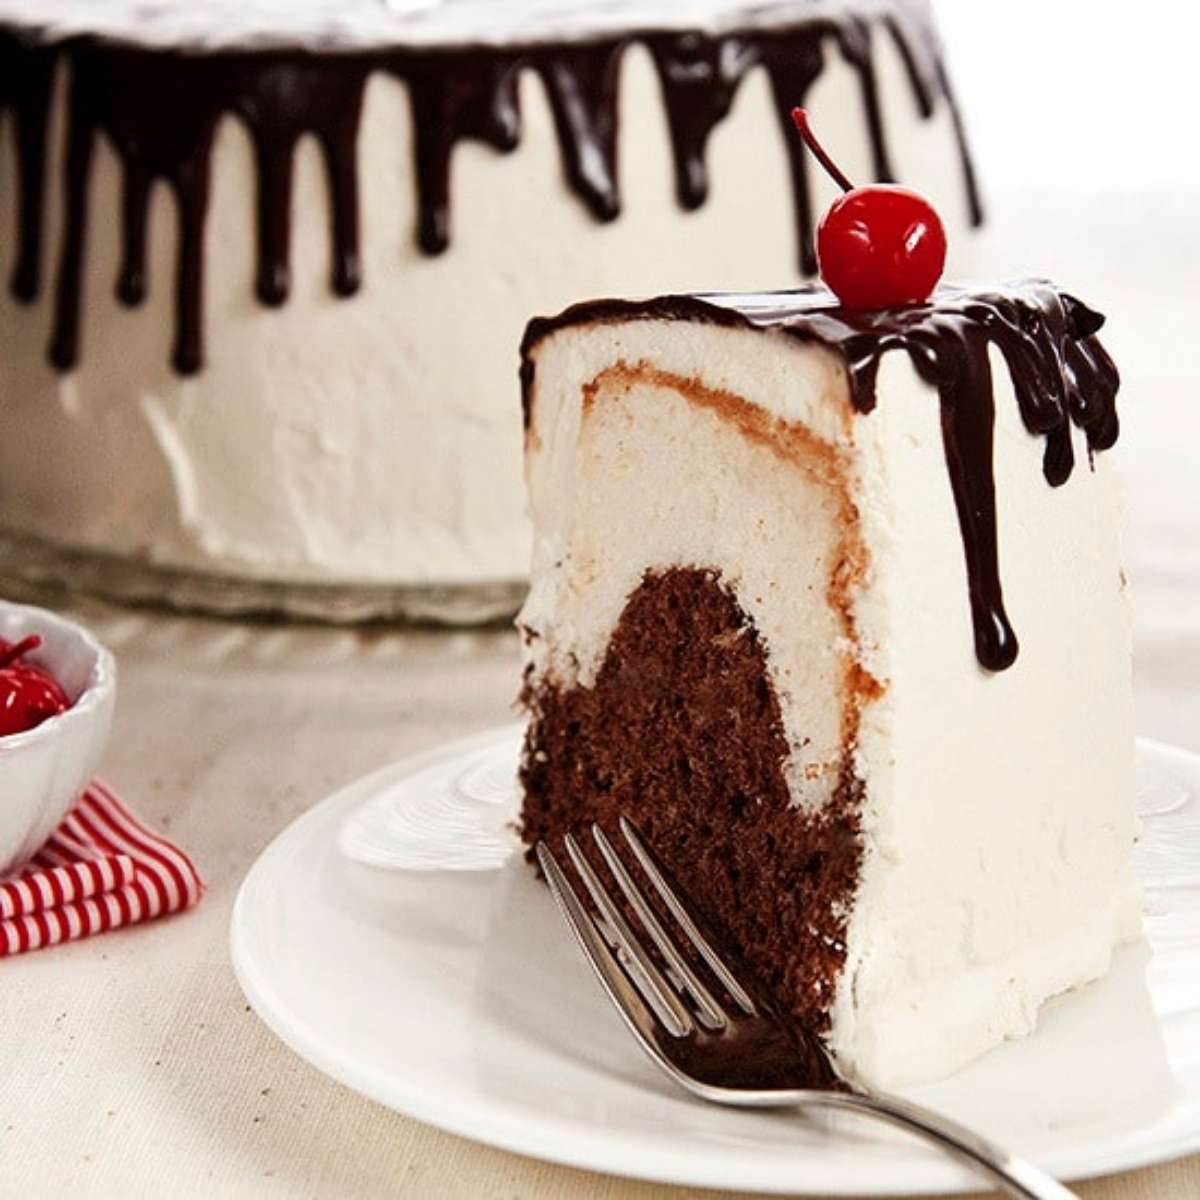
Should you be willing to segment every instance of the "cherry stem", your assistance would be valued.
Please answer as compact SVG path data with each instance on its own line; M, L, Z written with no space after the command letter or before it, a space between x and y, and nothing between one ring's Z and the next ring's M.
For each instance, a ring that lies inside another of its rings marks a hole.
M854 186L824 149L813 132L807 111L800 107L794 107L791 114L793 122L803 141L832 179L845 192L851 191Z
M0 652L0 669L7 668L19 660L26 654L41 646L42 640L39 635L31 634Z

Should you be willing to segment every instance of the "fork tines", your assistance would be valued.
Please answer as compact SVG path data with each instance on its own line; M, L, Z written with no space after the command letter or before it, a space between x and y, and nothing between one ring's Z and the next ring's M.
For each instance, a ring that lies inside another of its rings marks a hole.
M606 884L573 835L565 836L566 866L540 841L536 854L555 898L605 990L640 1045L659 1067L690 1093L712 1102L743 1107L788 1107L848 1110L889 1122L921 1136L982 1171L1009 1195L1027 1200L1069 1200L1072 1193L1036 1167L947 1118L906 1100L867 1093L842 1080L817 1036L780 1018L765 997L759 1008L703 932L665 870L628 820L621 818L621 850L594 824L590 836L619 893ZM650 891L683 934L672 936L637 878L648 879ZM720 987L710 987L695 969L702 962ZM584 886L581 893L567 875L571 867Z
M600 854L628 904L667 968L664 972L654 960L644 938L639 937L573 835L567 833L563 842L570 861L596 909L590 913L561 864L545 842L538 842L536 855L553 894L607 993L641 1041L657 1032L655 1024L676 1038L690 1035L697 1027L716 1032L729 1025L729 1017L713 990L702 980L665 927L615 845L598 825L592 824L591 835ZM629 820L620 818L620 831L628 850L692 948L745 1015L756 1014L754 1002L700 928L681 897L668 883L663 869Z

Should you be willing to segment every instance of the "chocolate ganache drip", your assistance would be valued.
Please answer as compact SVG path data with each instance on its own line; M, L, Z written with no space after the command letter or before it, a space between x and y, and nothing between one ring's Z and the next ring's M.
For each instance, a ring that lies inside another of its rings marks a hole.
M1071 477L1075 464L1071 425L1083 430L1089 455L1113 447L1120 431L1116 407L1119 372L1096 336L1105 318L1046 282L1034 281L981 292L944 285L926 305L855 312L836 305L825 291L780 292L753 296L665 297L645 302L597 301L575 306L558 317L531 321L521 350L526 425L533 397L533 346L547 334L567 325L653 316L776 329L801 340L818 342L834 350L844 361L852 405L864 415L876 408L876 377L882 357L893 350L907 354L919 376L938 391L945 456L964 548L976 655L981 665L992 671L1006 670L1017 658L1019 642L1006 612L999 570L993 452L995 406L990 347L997 347L1008 368L1022 420L1028 432L1045 440L1041 469L1049 486L1059 487Z
M54 51L30 42L11 32L0 30L0 113L7 109L13 114L17 155L17 175L18 225L16 233L17 259L10 285L13 296L25 302L32 302L40 290L47 129L54 67Z
M812 17L729 32L642 32L632 36L505 46L393 48L363 51L280 49L189 51L79 37L49 46L0 30L0 107L13 110L18 134L20 198L15 295L32 302L40 289L47 121L55 59L68 63L70 86L66 139L64 220L50 358L63 371L78 364L91 171L96 134L109 138L122 168L122 262L116 288L122 303L137 306L146 295L146 223L152 184L163 179L173 192L179 213L174 364L183 375L199 370L203 360L204 243L213 134L222 115L234 114L251 134L256 161L258 246L255 291L263 305L281 305L288 298L292 169L296 143L303 134L315 134L325 160L331 198L331 290L348 297L360 287L357 141L365 83L376 70L406 82L414 121L414 177L418 200L417 244L425 254L440 254L451 242L450 171L453 149L460 139L480 140L504 153L521 139L518 74L526 68L540 77L553 115L567 184L598 221L612 221L622 211L618 175L619 79L624 53L635 41L648 46L660 79L682 208L698 208L707 198L706 145L712 130L727 116L743 79L757 66L768 72L792 176L799 265L805 275L817 269L806 154L791 133L788 114L823 72L828 52L839 53L858 75L875 174L883 181L893 177L876 84L873 38L883 32L897 45L921 113L931 115L939 98L948 103L957 132L972 219L982 216L959 118L933 31L925 21L901 10L874 24L853 15Z
M1018 640L1006 613L999 573L993 456L994 394L989 348L994 343L1006 362L1023 422L1030 433L1044 437L1043 474L1052 487L1065 483L1074 468L1071 423L1083 428L1090 453L1113 446L1119 430L1115 401L1119 380L1114 364L1094 336L1104 319L1074 298L1042 283L987 294L943 287L928 306L872 312L815 312L789 332L837 346L845 359L852 401L864 414L876 406L875 383L880 359L890 350L905 350L919 376L939 391L944 449L964 546L977 657L982 665L994 671L1010 667L1018 654Z
M192 55L81 41L70 47L72 66L67 148L65 224L50 358L61 369L73 368L79 356L83 260L87 232L89 179L97 132L106 134L122 165L122 260L116 287L121 303L136 307L146 297L146 228L151 186L157 178L167 182L176 198L179 220L176 286L176 334L172 362L182 375L198 371L203 361L204 240L212 143L218 121L228 111L240 116L250 133L256 161L258 248L255 292L263 305L278 306L286 300L290 286L289 255L293 158L300 135L312 132L322 148L329 182L332 243L331 287L338 295L352 295L360 283L356 141L367 64L347 57L336 70L318 56L263 52Z

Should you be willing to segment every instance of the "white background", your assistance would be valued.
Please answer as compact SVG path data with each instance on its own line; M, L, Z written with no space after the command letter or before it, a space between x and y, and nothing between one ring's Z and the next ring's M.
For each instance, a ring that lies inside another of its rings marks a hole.
M1040 0L1007 0L1002 4L963 0L935 0L954 80L965 111L989 212L979 263L987 277L1049 276L1109 316L1103 337L1122 371L1122 437L1117 450L1127 488L1130 524L1126 558L1134 585L1139 732L1200 750L1194 698L1200 690L1200 62L1196 56L1200 9L1182 0Z
M935 0L935 8L948 50L954 78L969 115L971 131L984 154L988 183L1007 187L1034 184L1088 192L1096 189L1141 192L1184 187L1200 191L1200 63L1197 58L1200 11L1191 0L1009 0L987 4L976 0Z

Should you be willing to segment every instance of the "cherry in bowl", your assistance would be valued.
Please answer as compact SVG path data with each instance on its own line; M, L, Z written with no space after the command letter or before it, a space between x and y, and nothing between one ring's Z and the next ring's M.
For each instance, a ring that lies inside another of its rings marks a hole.
M18 669L11 720L39 718L33 727L13 730L0 736L0 875L17 868L38 850L78 800L96 770L108 741L116 699L116 665L110 652L82 625L44 609L0 600L0 643L9 649L0 653L0 671ZM28 676L29 667L54 681L54 688ZM41 640L36 649L27 642L31 636ZM63 704L60 712L47 711Z
M59 682L48 669L27 660L26 656L43 646L40 634L30 634L15 643L0 637L0 736L21 733L36 727L49 718L65 711L70 707L71 701Z

